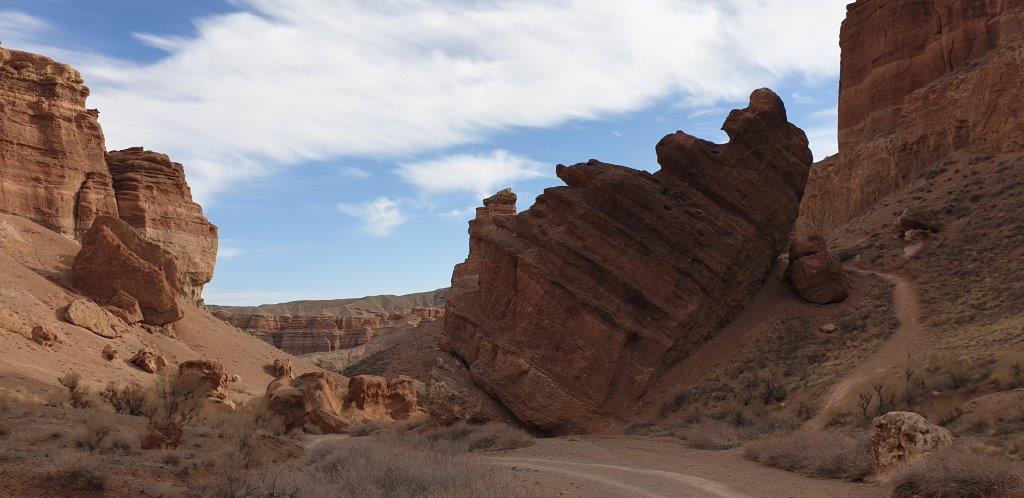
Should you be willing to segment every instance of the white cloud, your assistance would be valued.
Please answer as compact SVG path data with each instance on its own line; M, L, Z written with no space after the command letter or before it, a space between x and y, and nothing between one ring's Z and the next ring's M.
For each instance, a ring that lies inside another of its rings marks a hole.
M340 174L345 177L352 178L361 179L368 178L372 175L370 173L362 169L356 167L348 166L350 167L345 167L340 170Z
M427 195L460 191L472 193L481 199L492 194L500 187L508 187L517 181L546 176L541 170L542 164L513 154L503 150L497 150L487 154L461 154L448 156L432 160L403 164L395 171L402 179L413 184Z
M823 159L838 152L837 125L833 124L819 127L809 128L806 131L814 159L819 160Z
M219 259L229 259L238 257L246 254L246 251L239 247L229 245L222 243L218 249L218 253L217 255Z
M372 201L356 204L338 203L337 209L346 214L362 220L362 229L373 236L382 237L390 234L407 220L407 216L403 213L398 202L383 196Z
M49 30L50 26L43 20L25 13L11 10L0 10L0 39L5 45L29 43L32 39L36 37L41 33Z
M141 145L168 153L187 166L195 195L202 201L238 180L304 161L359 156L402 158L481 141L509 127L550 127L575 119L593 119L642 108L669 96L694 106L742 100L752 89L776 84L786 77L815 78L838 74L837 35L847 0L554 0L503 2L464 0L378 0L232 0L241 11L196 20L196 35L186 38L139 34L135 38L168 53L153 64L135 64L52 47L45 52L80 67L93 90L90 106L100 108L109 147ZM51 37L38 36L26 48L39 49ZM25 32L6 17L1 29Z
M813 118L827 118L838 119L838 107L833 106L833 107L822 109L811 114L810 117Z
M472 217L475 213L475 208L470 207L465 209L453 209L444 212L438 213L438 216L443 218L458 219L464 219Z

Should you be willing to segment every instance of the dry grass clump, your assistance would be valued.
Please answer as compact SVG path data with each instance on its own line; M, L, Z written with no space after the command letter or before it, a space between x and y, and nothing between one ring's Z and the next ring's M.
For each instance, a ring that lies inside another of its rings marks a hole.
M90 392L88 387L81 385L81 375L73 371L69 371L58 379L59 384L67 389L67 400L72 408L87 408L93 404L89 396Z
M109 403L116 413L138 416L144 415L146 406L146 392L140 384L133 383L118 387L115 383L111 382L98 394Z
M952 447L939 450L924 456L896 472L891 479L892 497L946 498L975 497L979 498L1001 496L1024 492L1024 470L1020 465L1004 458L970 450L963 447Z
M380 432L384 427L381 423L373 421L368 420L354 424L349 430L349 435L353 437L362 437L371 435Z
M873 464L868 439L865 433L838 431L810 432L799 431L787 435L772 437L750 443L744 447L744 456L748 459L774 467L796 472L809 477L819 477L839 479L857 482L863 480L873 473Z
M497 451L508 450L530 446L536 443L529 434L522 430L502 423L491 423L476 425L461 422L452 425L439 427L424 433L420 437L431 443L446 443L472 451Z
M266 478L260 492L275 496L328 496L395 497L448 497L519 496L509 480L502 477L498 468L471 460L461 451L392 440L350 439L321 444L310 452L303 463L295 467L281 470Z
M133 452L133 441L123 434L118 426L105 414L95 411L88 411L84 417L75 424L67 438L67 443L79 449L93 452L122 454L127 455Z
M109 482L110 467L104 459L94 453L85 453L77 451L65 451L58 454L54 459L55 470L53 476L54 480L62 491L103 491L107 489Z

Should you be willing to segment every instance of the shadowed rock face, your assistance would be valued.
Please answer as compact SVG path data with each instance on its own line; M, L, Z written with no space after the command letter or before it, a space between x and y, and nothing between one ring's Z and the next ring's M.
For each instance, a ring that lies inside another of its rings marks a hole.
M104 136L98 121L98 111L84 108L89 91L77 70L39 55L0 48L0 211L27 218L64 235L80 240L99 216L120 217L146 239L158 244L178 258L181 269L177 286L184 296L195 303L201 300L202 288L212 277L217 248L217 229L206 220L199 205L193 202L180 164L173 163L164 155L136 148L105 154Z
M526 212L514 214L515 195L505 191L487 200L470 226L470 256L455 270L445 314L442 347L462 361L475 383L527 425L549 433L591 432L626 422L634 412L637 401L667 369L705 341L752 296L787 243L812 159L804 133L788 121L783 103L770 89L753 92L749 108L733 111L723 127L731 141L721 146L678 132L664 138L656 147L661 170L653 174L595 161L555 169L567 186L548 188Z
M897 191L920 172L933 167L953 153L995 154L1019 151L1024 147L1024 100L1014 97L1024 93L1024 2L1018 0L860 0L849 6L839 39L842 50L839 104L839 153L814 166L803 205L799 230L805 234L829 231L865 211L883 197Z

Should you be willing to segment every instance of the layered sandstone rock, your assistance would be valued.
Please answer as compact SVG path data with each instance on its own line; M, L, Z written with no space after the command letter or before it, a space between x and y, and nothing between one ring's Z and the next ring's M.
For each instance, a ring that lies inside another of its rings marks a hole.
M201 302L203 286L212 279L218 247L218 230L205 217L201 207L193 201L181 164L172 162L166 155L136 147L106 153L106 161L113 184L119 216L146 239L157 244L176 257L178 264L177 286L183 296L194 302Z
M358 312L358 316L236 314L229 308L219 308L214 312L216 316L282 350L292 354L306 354L350 349L366 344L377 336L401 327L415 327L424 322L431 322L443 315L443 309L415 307L405 312Z
M62 234L80 239L99 216L121 217L149 241L159 244L179 259L182 270L177 288L191 301L200 302L203 285L211 279L217 250L217 229L205 219L200 207L193 202L180 164L173 163L164 155L135 148L105 154L104 136L97 120L98 111L85 109L85 102L89 92L77 70L43 56L0 48L0 166L0 211L24 217Z
M931 168L952 153L994 154L1024 150L1024 100L1006 97L1024 94L1024 3L1011 0L966 1L960 0L860 0L849 6L839 39L842 50L839 105L839 154L820 162L812 171L802 209L800 232L829 231L865 211L883 197L900 189L924 169Z
M191 360L180 363L177 376L189 385L193 385L202 390L204 396L215 402L224 402L227 397L226 386L228 379L223 366L218 362L202 359L204 360Z
M731 141L721 146L679 132L665 137L655 149L662 169L654 174L596 161L555 169L567 186L547 189L527 211L514 216L514 198L508 191L488 200L471 229L471 252L465 263L453 273L453 287L448 296L442 346L465 364L473 381L526 424L549 433L586 432L623 423L633 415L637 403L667 369L701 345L757 291L777 256L786 248L812 159L804 133L788 122L783 102L772 91L764 89L752 93L750 107L732 112L723 127Z
M874 419L871 437L871 448L878 473L883 474L924 454L953 443L953 435L943 427L932 424L919 414L911 412L891 412Z
M118 338L125 334L127 329L124 323L111 313L87 299L77 299L65 309L64 317L68 322L88 330L104 338Z
M82 249L75 257L72 268L75 286L96 301L124 306L129 302L124 295L133 299L141 312L144 323L151 325L163 325L175 322L183 316L176 301L178 272L176 259L156 244L146 241L122 220L110 217L99 217L83 238ZM130 315L133 309L123 309L125 315Z
M67 236L79 235L92 224L92 220L99 215L117 215L114 193L104 159L104 138L97 120L98 112L85 110L85 99L90 94L77 70L43 56L0 48L0 145L0 211L24 217Z

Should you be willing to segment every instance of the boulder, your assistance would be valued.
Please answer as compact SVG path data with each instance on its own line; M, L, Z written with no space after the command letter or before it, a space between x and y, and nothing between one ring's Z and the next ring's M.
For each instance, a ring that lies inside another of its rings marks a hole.
M849 284L840 259L828 251L798 258L788 269L789 280L798 295L805 301L816 304L830 304L844 301L849 295Z
M347 432L352 422L343 416L344 400L343 393L334 375L326 372L311 372L293 379L282 376L269 384L266 395L268 407L281 418L287 428L303 427L308 424L314 426L323 433L334 434Z
M164 357L158 354L153 350L149 348L141 348L128 362L144 371L150 373L157 373L167 366L168 362Z
M127 330L124 322L95 303L87 299L77 299L68 306L65 311L65 321L84 328L102 337L112 339L120 337L125 334Z
M227 398L226 386L228 379L223 367L220 363L209 360L191 360L181 363L178 367L178 377L189 383L194 382L197 386L203 390L205 397L223 400Z
M126 294L137 300L145 324L162 325L175 322L183 316L176 302L177 280L177 264L174 257L164 251L157 245L144 240L125 222L117 218L102 216L97 218L93 225L83 237L82 248L75 258L72 267L75 286L98 302L108 302L117 298L120 292Z
M929 233L937 233L942 229L942 224L937 214L933 211L922 208L908 208L895 220L894 224L901 235L905 234L910 231L919 231Z
M911 412L891 412L874 419L871 435L871 448L878 474L886 473L924 454L950 444L954 441L952 434L946 429L929 422L919 414Z
M60 342L58 336L47 328L40 325L33 327L31 334L33 341L44 347L53 347L56 343Z
M108 300L104 308L111 313L116 316L129 325L134 325L140 323L143 319L142 312L137 299L119 289L113 298Z
M292 377L292 363L290 359L275 359L273 363L269 368L271 373L275 378L288 377Z
M109 361L115 360L118 356L118 352L112 345L108 344L103 347L102 354L103 358Z
M774 261L786 249L812 159L805 134L789 122L783 101L769 89L753 91L748 108L732 111L723 127L731 140L722 146L679 132L664 137L655 148L661 169L654 174L594 160L571 166L557 165L556 174L567 186L548 188L528 210L516 214L514 194L505 190L484 201L469 229L469 258L454 270L443 322L442 348L467 367L472 384L451 384L448 378L431 379L432 405L448 400L460 406L439 409L444 417L490 410L475 401L491 396L525 424L552 434L591 432L624 426L636 415L640 399L648 395L668 370L708 340L749 301L766 279ZM465 396L472 388L482 393Z

